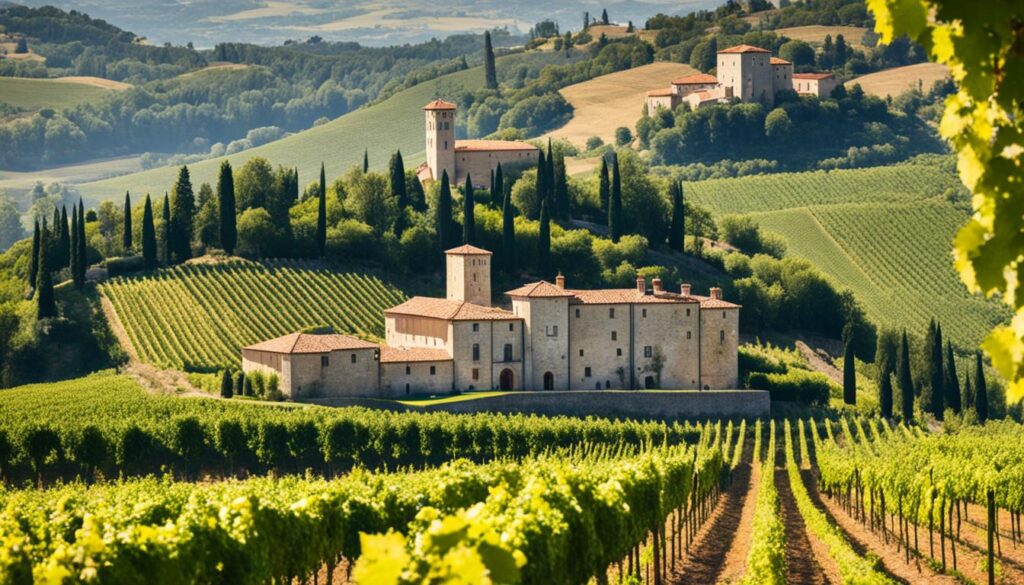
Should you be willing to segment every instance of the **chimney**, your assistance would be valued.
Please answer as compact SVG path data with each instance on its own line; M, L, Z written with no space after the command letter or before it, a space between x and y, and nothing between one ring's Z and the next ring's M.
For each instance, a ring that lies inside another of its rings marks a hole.
M565 278L560 272L556 277L556 286L561 289L565 289Z
M691 294L691 285L687 283L682 283L680 287L680 293L682 296L689 297Z
M652 284L653 288L655 294L660 294L663 292L662 285L662 280L656 277L652 280Z
M710 290L710 298L716 300L721 300L722 296L722 289L718 287L712 287Z
M644 276L638 274L636 279L637 291L642 294L646 294L646 284Z

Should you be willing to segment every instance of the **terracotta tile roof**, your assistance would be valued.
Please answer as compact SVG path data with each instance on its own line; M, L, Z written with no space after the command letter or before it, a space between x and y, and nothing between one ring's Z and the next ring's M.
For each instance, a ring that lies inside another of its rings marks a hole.
M545 281L538 281L506 292L505 294L511 297L549 298L568 297L573 297L573 293Z
M666 97L674 95L673 89L657 89L646 92L646 97Z
M752 53L771 53L771 51L759 47L743 44L717 51L719 54Z
M716 76L708 74L701 73L680 77L670 82L674 85L692 85L717 84L718 81Z
M338 350L375 349L379 346L352 336L336 334L317 334L293 333L249 346L243 349L286 354L299 354L322 353Z
M467 244L454 248L445 251L445 254L460 255L493 255L490 251L470 245Z
M455 152L480 151L518 151L527 150L532 151L539 150L535 146L526 142L520 141L486 140L457 140L455 143Z
M832 73L794 73L792 76L793 79L816 80L821 80L830 78L834 77Z
M777 57L770 57L770 65L793 65L790 61Z
M690 303L697 302L694 298L682 296L674 293L644 294L633 288L628 289L570 290L574 297L569 303L576 304L627 304L631 303L644 304L667 303Z
M445 101L441 99L437 99L427 104L423 109L426 110L452 110L456 109L456 105L453 103Z
M493 320L507 320L520 319L516 315L503 309L478 305L469 302L428 297L413 297L400 305L384 310L385 314L392 314L418 316L446 320L466 321Z
M701 309L726 309L741 308L741 305L740 305L723 300L714 298L694 295L692 298L699 301Z
M452 360L445 349L421 348L404 348L381 346L380 363L426 362L445 361Z

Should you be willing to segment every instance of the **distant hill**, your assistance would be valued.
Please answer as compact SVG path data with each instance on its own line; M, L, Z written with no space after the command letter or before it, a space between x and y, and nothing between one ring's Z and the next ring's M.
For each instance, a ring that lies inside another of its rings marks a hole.
M71 77L47 79L0 77L0 102L4 102L21 109L34 111L45 108L68 108L102 99L111 92L126 89L131 85L95 77Z
M949 77L949 70L945 65L934 63L921 63L917 64L893 68L854 78L844 84L848 87L858 83L866 93L882 97L890 96L894 97L908 90L920 87L926 93L938 81Z

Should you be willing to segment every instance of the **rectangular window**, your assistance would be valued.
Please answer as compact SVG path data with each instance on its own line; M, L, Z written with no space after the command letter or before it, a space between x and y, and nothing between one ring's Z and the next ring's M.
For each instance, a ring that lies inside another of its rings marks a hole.
M475 382L479 380L479 369L477 368L473 368L472 371L472 378Z
M410 375L411 373L411 366L407 365L405 367L405 373L406 375Z
M644 356L645 358L649 358L653 357L653 350L652 346L645 346L644 349Z
M617 348L616 351L616 355L620 357L624 354L622 354L622 350L621 348Z
M688 340L692 338L692 333L691 331L687 331L686 334L686 339L688 339Z
M350 359L351 359L351 363L356 363L357 361L357 354L353 353L352 352Z
M513 345L507 342L504 346L504 361L508 362L509 361L513 361Z
M614 307L610 307L609 310L609 318L614 319L615 317L615 311Z
M508 329L510 332L514 331L514 323L510 322L508 325Z
M324 368L329 367L329 356L325 355L321 357L321 367Z
M552 337L557 337L558 333L558 325L548 325L545 327L546 335Z
M722 313L722 318L725 319L726 317L726 313L724 310Z
M580 310L581 309L577 308L575 310L575 316L576 318L580 318Z
M587 366L589 367L585 367L585 377L589 378L592 374L591 371L591 367Z
M429 372L431 376L434 376L436 373L436 366L431 365L430 368Z
M473 323L472 326L472 331L475 332L479 332L479 323Z
M473 344L472 349L472 357L473 361L479 361L480 359L480 348L479 344Z
M688 318L691 314L691 309L687 308L686 311L686 315Z
M582 357L584 356L584 349L580 349L579 352L579 356Z
M642 318L646 318L647 316L647 309L642 309Z
M726 331L722 330L720 332L720 343L724 343L725 339L725 332Z
M611 334L611 339L612 341L616 341L617 339L617 333L616 331L612 331Z

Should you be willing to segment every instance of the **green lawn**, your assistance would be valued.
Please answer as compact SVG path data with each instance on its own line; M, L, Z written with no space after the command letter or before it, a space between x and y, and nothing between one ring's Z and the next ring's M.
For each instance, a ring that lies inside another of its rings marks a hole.
M31 110L47 108L59 109L68 108L98 100L115 90L88 84L60 81L49 79L40 79L0 77L0 100L16 107Z
M506 395L513 392L501 391L480 391L478 392L468 392L457 395L447 396L433 396L418 398L414 398L395 401L401 404L411 406L429 406L443 404L460 402L484 398Z

